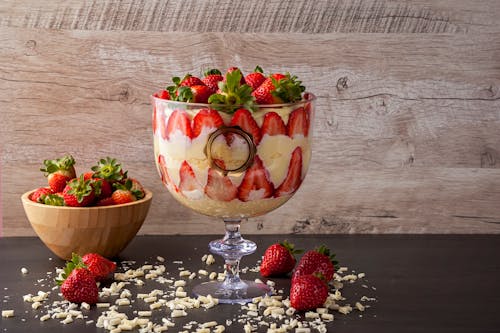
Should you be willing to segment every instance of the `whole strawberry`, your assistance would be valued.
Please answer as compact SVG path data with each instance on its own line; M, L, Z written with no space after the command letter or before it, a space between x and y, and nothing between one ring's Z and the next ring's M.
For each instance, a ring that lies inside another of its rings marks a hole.
M72 179L76 177L76 174L74 166L75 162L74 158L70 155L67 155L61 158L52 160L44 160L44 166L39 170L45 173L44 174L47 178L48 183L50 188L55 192L61 192L65 187L67 182Z
M296 260L294 254L302 253L302 250L294 250L294 244L289 243L286 240L280 243L276 243L268 247L265 252L260 266L260 272L263 277L278 276L285 275L292 271L296 264Z
M88 269L93 275L96 281L101 281L107 279L116 269L116 263L113 262L96 253L88 253L82 257L82 261L84 262Z
M44 187L42 187L37 189L31 194L30 198L32 201L40 203L44 203L45 198L49 195L54 193L52 189L50 188Z
M122 167L120 163L118 163L116 159L108 157L98 160L97 165L90 167L93 172L92 178L100 178L105 180L112 184L127 178L127 172L122 170Z
M289 74L284 75L279 73L275 73L263 81L261 85L256 88L252 93L255 99L258 104L274 104L295 102L302 99L302 92L304 92L305 88L297 78L296 76L292 76Z
M216 93L219 88L218 85L219 82L223 81L224 78L221 73L218 69L210 69L204 73L205 77L201 79L204 84L208 87L209 87L212 92L212 93Z
M335 254L330 254L330 250L325 246L323 245L318 248L314 250L310 250L303 255L294 271L292 278L292 285L299 276L314 274L318 273L322 275L325 281L328 282L332 279L335 272L335 267L338 263L335 259Z
M262 68L260 66L256 66L256 67L253 72L246 75L245 78L245 83L250 86L253 90L257 89L266 79L266 77L264 76Z
M313 310L319 307L322 307L328 296L328 288L326 283L322 278L315 275L304 275L296 278L292 283L290 291L290 301L292 307L299 311L304 311Z
M92 179L85 180L83 174L78 178L74 178L73 180L69 181L63 191L63 195L64 201L67 206L78 207L83 207L90 206L94 202L95 196L95 191Z
M93 274L87 269L80 256L73 254L72 260L68 262L60 279L55 280L61 287L61 292L64 298L69 301L75 303L80 303L85 302L91 304L97 303L98 299L98 288Z

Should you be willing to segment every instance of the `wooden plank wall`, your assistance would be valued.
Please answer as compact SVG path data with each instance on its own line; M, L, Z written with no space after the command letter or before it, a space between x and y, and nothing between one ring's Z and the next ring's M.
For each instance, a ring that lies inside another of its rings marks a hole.
M178 205L161 186L153 161L148 94L168 83L170 76L190 72L198 75L204 68L237 66L248 71L258 63L268 71L292 71L318 96L312 165L303 187L290 202L267 216L254 219L243 227L244 233L500 233L500 1L436 0L297 1L263 0L243 2L224 0L149 1L3 0L0 4L0 64L1 198L4 236L34 235L21 207L20 194L44 183L38 168L44 159L71 153L77 158L79 171L89 167L99 158L110 155L119 159L132 175L137 176L155 195L150 213L140 233L182 234L223 232L217 220L195 214Z

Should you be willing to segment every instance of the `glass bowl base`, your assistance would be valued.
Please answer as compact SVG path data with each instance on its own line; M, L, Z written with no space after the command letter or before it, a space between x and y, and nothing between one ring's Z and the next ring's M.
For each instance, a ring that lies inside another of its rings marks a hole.
M210 295L214 298L217 298L219 303L230 304L243 304L251 302L254 298L272 294L271 293L271 289L266 284L253 282L254 281L240 280L237 285L233 285L229 289L226 283L214 281L200 284L193 288L193 292L195 296L206 296Z

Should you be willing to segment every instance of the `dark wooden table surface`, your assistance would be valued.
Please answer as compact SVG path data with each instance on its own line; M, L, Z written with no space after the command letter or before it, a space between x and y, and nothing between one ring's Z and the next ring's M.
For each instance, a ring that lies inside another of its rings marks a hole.
M324 243L336 252L341 265L349 267L348 272L365 273L366 277L352 284L347 283L342 292L352 305L363 296L375 297L377 301L363 302L372 305L363 312L355 310L346 316L335 312L335 320L327 325L329 332L496 332L500 330L500 235L324 235L304 236L292 235L287 238L299 247L308 249ZM51 286L47 273L64 264L57 258L36 238L2 238L0 242L0 281L1 309L15 309L15 317L1 319L1 332L50 332L54 331L81 332L104 332L103 328L96 328L95 324L85 324L85 320L76 320L71 324L64 325L53 319L43 322L38 319L45 309L31 309L31 304L23 301L22 296L40 290L50 290ZM182 260L184 268L193 271L204 268L200 258L207 253L207 244L214 236L138 236L121 254L117 261L134 260L139 265L156 262L156 256L164 256L168 272L177 277L178 264L172 262ZM208 310L191 310L188 317L173 320L178 324L168 331L180 331L183 323L193 320L204 322L212 320L224 324L227 319L234 320L242 313L240 305L220 305ZM254 266L266 247L282 237L274 236L249 236L260 245L257 253L243 259L242 266ZM289 279L273 279L284 294L288 293ZM95 320L103 310L93 307L87 314L89 318ZM243 332L242 328L237 322L226 328L226 332ZM155 310L153 318L169 317L164 310ZM221 271L222 259L216 257L217 263L208 269ZM252 279L258 277L258 273L247 272L244 276ZM134 293L141 292L139 287L129 285L129 289ZM20 270L25 266L30 272L23 275ZM53 292L50 299L58 299L57 293Z

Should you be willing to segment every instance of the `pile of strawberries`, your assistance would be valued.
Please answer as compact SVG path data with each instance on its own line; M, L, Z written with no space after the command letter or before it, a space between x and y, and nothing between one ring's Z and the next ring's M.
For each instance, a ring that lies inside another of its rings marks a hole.
M232 106L241 106L249 110L253 110L257 105L268 104L279 104L300 101L305 88L297 78L289 73L284 74L280 73L275 73L264 75L261 67L257 66L254 71L244 76L239 68L235 67L229 68L223 76L219 69L211 69L205 72L202 78L187 74L183 78L175 77L172 80L174 84L163 90L159 91L153 95L158 98L184 102L203 103L207 103L222 106L224 111L233 111Z
M333 279L338 263L335 259L335 254L331 254L329 249L323 245L313 250L307 251L301 258L296 267L296 260L294 255L304 251L294 249L294 245L285 241L283 242L274 244L267 248L265 252L261 263L260 270L261 275L265 277L278 276L283 276L293 271L291 282L290 297L291 306L300 311L312 310L322 306L326 301L329 292L328 283Z
M98 300L98 287L97 282L105 280L116 270L116 263L109 260L96 253L90 253L81 257L73 252L72 260L67 263L62 274L56 280L57 284L61 286L61 292L64 298L69 301L75 303L80 303L85 302L89 304L95 304Z
M109 157L100 159L96 165L91 168L91 171L84 173L77 177L75 167L75 160L70 154L63 157L52 160L44 160L41 170L47 178L48 183L48 187L41 187L37 189L31 194L30 199L35 202L49 205L78 207L99 206L106 206L127 203L141 199L145 196L144 188L136 179L128 177L127 171L123 171L121 164L114 159Z

